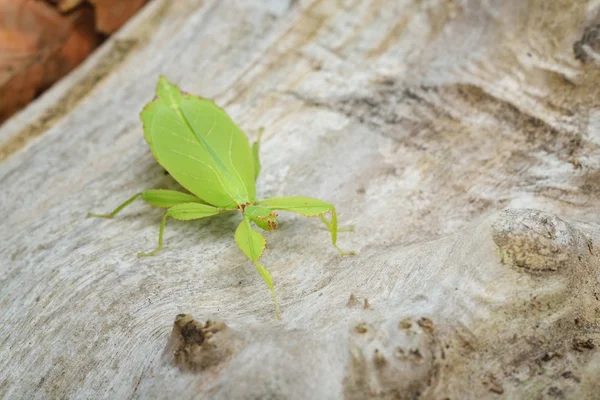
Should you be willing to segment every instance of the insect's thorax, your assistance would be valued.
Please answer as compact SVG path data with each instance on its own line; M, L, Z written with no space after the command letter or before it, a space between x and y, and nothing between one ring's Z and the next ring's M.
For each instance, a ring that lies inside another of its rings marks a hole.
M264 230L271 231L277 228L277 220L278 214L270 209L269 208L253 205L244 205L242 208L244 216L248 217L251 220L260 228Z

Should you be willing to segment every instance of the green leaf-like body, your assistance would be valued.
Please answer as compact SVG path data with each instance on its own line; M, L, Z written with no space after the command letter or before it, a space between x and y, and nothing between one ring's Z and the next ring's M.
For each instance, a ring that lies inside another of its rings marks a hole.
M179 89L161 77L157 86L157 98L146 106L141 114L145 136L158 163L166 169L181 185L207 203L220 208L233 209L239 205L255 201L255 170L253 153L246 136L223 110L212 101L181 93Z
M183 93L161 76L157 86L157 98L148 104L141 113L145 137L157 162L176 180L192 194L169 190L149 190L132 196L108 214L88 213L91 217L112 218L139 197L155 207L167 208L160 225L157 248L148 253L140 253L139 257L155 255L163 247L163 233L168 216L180 220L190 220L203 218L229 211L240 211L244 216L235 233L235 240L239 248L255 265L271 292L278 319L280 315L272 279L269 272L258 262L266 246L266 241L262 234L251 227L251 221L263 230L274 230L277 226L277 210L288 211L311 217L318 216L331 234L332 245L344 256L355 252L341 250L337 245L338 226L336 209L333 205L318 199L300 196L271 198L258 202L255 195L255 182L261 169L259 156L261 129L257 141L250 147L247 137L235 124L227 114L212 101ZM323 214L331 212L331 221L327 220Z

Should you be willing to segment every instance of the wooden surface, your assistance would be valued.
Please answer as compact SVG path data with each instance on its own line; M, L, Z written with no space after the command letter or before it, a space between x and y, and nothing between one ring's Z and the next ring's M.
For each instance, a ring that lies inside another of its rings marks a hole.
M512 398L600 399L600 135L597 1L461 1L457 0L245 1L154 0L74 73L0 128L0 153L8 154L0 166L0 398L213 398L217 399ZM161 211L138 202L113 220L84 219L88 211L108 211L133 194L147 188L176 188L175 184L154 161L143 137L138 112L152 97L160 73L192 93L216 99L253 140L264 125L260 197L307 194L336 204L342 225L354 224L357 232L340 234L339 246L359 252L354 258L340 258L317 221L282 213L278 230L268 234L263 263L272 273L284 320L276 321L269 293L257 272L233 242L236 216L166 224L166 249L153 258L138 259L135 254L155 247Z

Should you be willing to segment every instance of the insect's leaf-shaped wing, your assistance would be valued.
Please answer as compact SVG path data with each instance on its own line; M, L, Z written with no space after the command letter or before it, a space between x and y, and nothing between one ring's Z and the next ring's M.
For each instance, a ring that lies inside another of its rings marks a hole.
M247 187L246 181L238 170L242 163L238 158L237 163L230 161L236 157L250 160L250 172L254 174L251 149L245 136L221 108L215 105L212 101L181 94L178 88L161 76L157 88L157 98L146 106L141 114L146 138L157 161L161 165L185 188L208 203L223 208L234 208L238 204L254 200L254 182L250 179L251 187ZM207 134L215 136L209 141L205 138Z
M240 181L246 190L242 193L246 200L253 202L255 198L255 178L254 155L246 135L232 120L225 111L216 105L213 101L199 98L192 95L183 95L181 102L182 112L200 141L205 141L219 168L230 172L233 178Z

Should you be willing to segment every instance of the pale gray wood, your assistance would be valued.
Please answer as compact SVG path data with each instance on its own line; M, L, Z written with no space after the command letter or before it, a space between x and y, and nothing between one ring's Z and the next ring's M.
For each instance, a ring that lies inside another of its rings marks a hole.
M0 170L1 249L0 254L0 398L184 398L246 399L481 398L600 398L600 126L598 73L597 1L467 0L242 1L154 0L78 71L0 129L1 143L17 135L97 69L114 45L137 43L72 109L35 139L3 161ZM132 194L147 188L177 187L155 163L144 140L138 113L152 95L159 74L164 74L187 91L216 99L253 140L260 126L265 127L259 195L308 195L333 202L338 208L342 225L355 224L356 233L340 233L339 246L359 252L355 257L340 258L317 221L282 213L278 230L267 235L268 247L262 260L273 275L284 318L277 322L266 285L233 242L236 216L184 223L168 221L165 250L153 258L137 259L135 254L155 247L161 211L137 202L113 220L84 219L87 211L109 211Z

